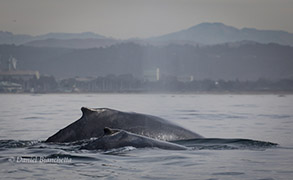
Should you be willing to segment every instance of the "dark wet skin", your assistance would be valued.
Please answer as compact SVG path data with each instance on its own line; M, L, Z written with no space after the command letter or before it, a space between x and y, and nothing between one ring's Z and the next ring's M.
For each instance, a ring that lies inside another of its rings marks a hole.
M119 129L127 131L135 134L144 136L159 140L168 141L202 138L200 135L164 119L155 116L143 114L123 112L111 109L105 108L99 108L93 109L82 107L81 109L83 114L81 118L58 132L52 136L47 139L46 142L71 142L85 139L89 139L93 137L100 137L104 135L104 128L107 127L115 129Z
M81 149L94 150L106 150L129 146L137 148L157 148L169 150L186 150L187 148L183 146L176 144L147 137L128 132L123 130L106 128L104 130L104 136L90 142L86 145L81 148Z

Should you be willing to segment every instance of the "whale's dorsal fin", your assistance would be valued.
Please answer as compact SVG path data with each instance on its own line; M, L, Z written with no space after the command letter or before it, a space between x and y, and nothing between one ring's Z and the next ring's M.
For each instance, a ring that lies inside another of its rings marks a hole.
M81 110L84 116L85 115L90 114L91 113L95 111L95 110L90 108L84 107L82 107Z
M93 113L102 113L107 111L111 111L109 110L113 111L113 110L106 108L95 108L81 107L81 112L82 110L83 115L87 115Z
M119 130L113 129L106 127L104 129L104 135L111 135L116 133L120 131Z

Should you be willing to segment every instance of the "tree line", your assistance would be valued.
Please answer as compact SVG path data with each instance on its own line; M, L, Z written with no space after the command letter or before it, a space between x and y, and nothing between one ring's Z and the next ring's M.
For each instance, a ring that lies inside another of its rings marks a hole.
M181 81L173 76L166 76L157 81L155 80L139 79L130 74L126 74L124 75L111 75L95 77L82 78L78 77L59 80L52 76L42 76L38 79L34 78L29 80L13 79L8 79L1 81L0 92L3 93L77 93L255 93L276 93L280 92L291 93L293 92L293 80L291 79L270 80L266 79L259 79L255 81L226 80L215 80L207 79L203 80ZM16 86L19 88L16 90L6 89L2 82L7 82Z

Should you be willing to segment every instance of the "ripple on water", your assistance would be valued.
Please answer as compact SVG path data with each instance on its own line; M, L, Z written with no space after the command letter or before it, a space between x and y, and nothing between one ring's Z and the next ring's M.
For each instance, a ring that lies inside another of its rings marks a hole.
M242 175L246 174L242 172L219 172L217 173L212 173L212 175L217 175L230 176Z

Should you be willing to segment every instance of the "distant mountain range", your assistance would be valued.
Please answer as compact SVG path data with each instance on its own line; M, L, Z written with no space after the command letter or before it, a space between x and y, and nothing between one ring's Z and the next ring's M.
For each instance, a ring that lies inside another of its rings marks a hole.
M237 28L220 23L203 23L181 31L168 34L161 36L150 38L150 40L161 41L190 41L208 45L214 44L218 44L230 42L244 41L245 40L250 41L254 41L260 43L276 43L284 45L289 45L293 46L293 34L283 31L264 30L260 30L249 28L237 29Z
M162 76L169 77L188 77L193 76L196 80L210 79L217 80L221 79L226 80L256 80L260 78L266 78L271 80L286 79L293 79L293 34L282 31L274 31L251 29L245 28L239 29L219 23L203 23L188 29L168 34L161 36L144 39L135 39L121 40L110 38L94 33L51 33L39 36L17 35L7 32L0 31L0 70L7 70L9 66L9 60L12 56L17 59L17 68L20 70L38 70L42 74L52 75L58 78L65 78L78 76L83 77L90 76L94 77L112 74L118 75L125 74L131 74L137 78L143 79L145 75L150 74L154 75L158 67Z
M36 36L27 35L21 34L14 34L10 32L8 32L0 31L0 44L14 44L18 45L28 43L33 41L37 41L51 39L67 40L72 39L105 39L106 37L101 35L90 32L78 33L50 33L42 35Z
M82 39L56 39L50 38L52 39L37 40L26 43L24 45L28 46L37 47L49 47L64 48L83 49L93 48L106 47L122 42L122 41L109 38L104 38L98 39L94 38Z
M202 23L184 30L160 36L144 39L140 39L132 40L134 39L125 40L123 41L134 42L141 44L163 45L174 44L206 45L236 42L243 41L252 41L265 44L270 43L274 43L293 46L293 33L283 31L265 30L261 30L250 28L237 29L237 28L220 23ZM123 42L120 40L110 38L97 34L89 32L83 33L51 33L38 36L22 35L18 35L8 32L0 31L0 44L17 44L15 45L23 44L36 47L54 47L77 48L82 48L84 49L94 47L103 47Z

